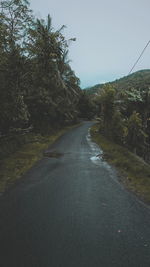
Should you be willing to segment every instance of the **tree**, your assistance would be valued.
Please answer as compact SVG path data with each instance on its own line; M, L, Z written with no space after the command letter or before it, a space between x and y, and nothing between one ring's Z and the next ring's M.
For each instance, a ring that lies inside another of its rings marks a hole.
M110 85L106 85L108 86L104 86L103 89L100 93L101 111L101 115L103 120L104 130L105 131L106 135L110 136L111 134L112 120L114 115L115 109L115 89Z
M94 118L94 117L96 114L96 108L94 103L92 99L87 93L83 91L81 94L78 105L79 105L79 115L81 118L90 119Z
M116 109L113 116L112 121L111 133L111 137L115 142L120 144L125 145L127 133L128 132L127 128L126 121L123 117L120 111Z
M137 153L137 150L140 146L144 144L144 142L146 135L144 131L143 132L142 121L140 114L135 111L134 110L128 121L128 130L127 141L127 145L132 149L135 154Z
M56 125L61 125L69 121L72 121L76 115L76 106L78 101L80 90L78 85L80 80L76 77L69 64L69 61L66 61L67 52L66 51L67 43L61 32L64 26L55 32L52 26L52 21L50 16L48 14L47 21L43 20L37 20L29 31L29 35L28 52L30 56L30 60L32 63L32 87L26 99L27 99L28 106L31 114L31 121L36 128L40 120L44 128L51 124Z
M0 6L1 12L0 11L1 24L1 28L0 30L2 34L0 44L0 54L3 59L1 63L1 67L0 69L2 78L2 85L0 94L1 96L0 115L0 126L2 132L8 132L10 127L17 127L18 125L22 126L27 123L28 119L28 114L27 107L24 102L24 96L22 91L23 77L24 73L23 72L24 59L25 60L23 53L24 53L23 45L24 41L24 36L26 29L27 24L30 19L29 15L28 2L24 0L11 0L7 1L2 1Z
M10 128L21 127L28 125L33 125L36 131L47 131L49 127L55 127L75 120L78 114L77 107L80 95L79 80L70 66L67 58L68 50L68 41L66 41L61 31L65 28L64 24L59 30L54 30L52 26L52 21L49 14L46 20L40 19L35 20L29 7L28 1L24 0L7 0L1 2L0 6L1 10L0 15L0 74L1 81L0 96L0 124L1 132L8 133ZM76 39L72 38L70 41Z

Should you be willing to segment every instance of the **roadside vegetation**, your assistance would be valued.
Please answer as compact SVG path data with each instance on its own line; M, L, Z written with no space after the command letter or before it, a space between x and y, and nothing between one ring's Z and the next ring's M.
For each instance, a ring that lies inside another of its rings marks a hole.
M70 61L68 56L70 43L76 41L75 37L66 40L64 35L65 25L56 30L52 27L52 19L50 15L43 19L36 18L33 13L27 0L6 0L0 2L0 192L4 191L7 185L12 183L21 176L41 157L43 149L47 148L54 141L71 125L77 124L82 113L82 107L80 111L82 93L80 86L80 80L75 74L70 65Z
M50 133L52 134L42 136L41 134L36 134L30 133L26 135L26 144L22 145L16 152L12 153L8 156L0 160L0 170L1 168L0 177L0 193L2 193L24 175L33 165L45 155L44 153L47 148L56 141L61 136L67 131L68 131L73 128L78 126L79 124L72 126L68 126L58 130L54 130Z
M91 97L91 101L95 104L96 110L96 114L98 118L98 124L94 126L91 132L94 139L101 147L105 153L104 157L112 164L116 166L121 172L123 178L122 180L125 185L143 198L146 202L150 203L150 129L150 83L143 79L143 83L141 83L141 77L135 81L135 77L139 77L139 73L121 79L119 82L104 84L95 94L87 95ZM120 86L124 84L128 85L125 91L125 88L121 89ZM146 77L149 78L149 71L146 71ZM145 71L140 73L144 75ZM135 83L136 87L133 87ZM130 84L131 79L132 83Z
M77 121L78 115L78 104L81 92L79 79L76 76L69 63L68 54L69 44L77 39L73 38L66 40L63 34L65 27L64 25L55 31L52 25L52 20L49 14L46 19L41 19L35 18L33 13L30 9L28 0L8 0L0 2L0 79L1 83L0 88L0 135L8 135L13 131L24 128L33 127L33 132L45 134L52 128L62 127Z
M91 129L91 134L93 141L95 141L102 149L104 153L103 158L108 162L117 168L120 180L128 189L132 191L139 197L147 203L150 204L150 165L145 162L141 158L136 155L132 153L126 148L117 144L105 137L101 134L99 134L99 124L95 124Z
M6 0L0 2L0 116L0 166L1 170L0 183L0 190L3 191L6 183L10 183L25 172L39 157L40 151L44 149L60 135L65 127L78 123L79 119L88 119L99 118L98 131L96 138L104 136L103 143L105 143L106 138L110 143L120 147L124 153L125 157L117 161L117 165L125 164L129 155L133 155L136 160L138 156L143 159L144 169L148 168L145 162L150 163L150 70L146 70L135 73L109 84L95 86L91 89L85 90L80 90L80 80L75 74L70 65L70 61L68 57L70 43L76 41L74 37L66 40L63 33L65 25L56 30L52 27L52 17L49 15L44 19L35 18L33 13L27 0ZM132 173L134 168L134 176L138 180L144 179L144 186L149 183L148 176L140 171L134 160L132 158ZM133 182L132 175L128 175L128 181ZM138 172L142 178L138 178ZM129 166L125 169L131 169Z
M133 81L129 88L129 82L127 89L118 89L117 82L113 85L110 83L104 85L100 89L96 94L91 95L91 99L95 104L97 117L99 117L100 133L102 134L110 140L116 143L125 147L132 152L144 159L148 163L150 163L150 83L143 82L143 86L140 82L139 87L136 83L136 87L132 87ZM128 78L124 79L127 83ZM132 79L129 75L129 81ZM137 77L134 74L133 77Z

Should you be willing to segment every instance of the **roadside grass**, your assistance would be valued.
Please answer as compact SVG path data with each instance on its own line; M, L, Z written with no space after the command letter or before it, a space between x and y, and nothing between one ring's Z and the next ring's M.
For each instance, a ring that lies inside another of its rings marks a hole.
M133 192L138 196L145 202L150 205L150 166L146 163L140 158L123 147L107 139L98 132L99 128L99 127L98 123L91 128L91 134L93 141L95 141L102 149L104 153L104 159L117 168L119 175L120 180L126 187L127 188Z
M28 170L39 160L43 157L43 152L61 136L66 132L73 128L74 128L80 125L81 124L77 124L77 125L66 127L60 130L58 130L47 136L43 136L39 134L28 134L28 143L23 145L14 153L13 153L6 158L0 160L0 193L3 193L9 186L13 184L25 174L27 170Z

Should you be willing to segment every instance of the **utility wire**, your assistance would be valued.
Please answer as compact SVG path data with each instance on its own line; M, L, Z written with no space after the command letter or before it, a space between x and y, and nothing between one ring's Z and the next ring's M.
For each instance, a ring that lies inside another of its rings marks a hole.
M133 66L128 74L128 75L131 74L132 71L135 67L140 59L144 53L146 49L150 43L150 39L142 51L136 62L135 62Z

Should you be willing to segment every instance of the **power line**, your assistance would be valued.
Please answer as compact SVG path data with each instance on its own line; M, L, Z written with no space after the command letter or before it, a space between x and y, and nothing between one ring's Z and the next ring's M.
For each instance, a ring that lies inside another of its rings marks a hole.
M150 39L142 51L140 55L136 61L128 74L129 75L135 67L140 59L144 53L146 49L150 43Z

